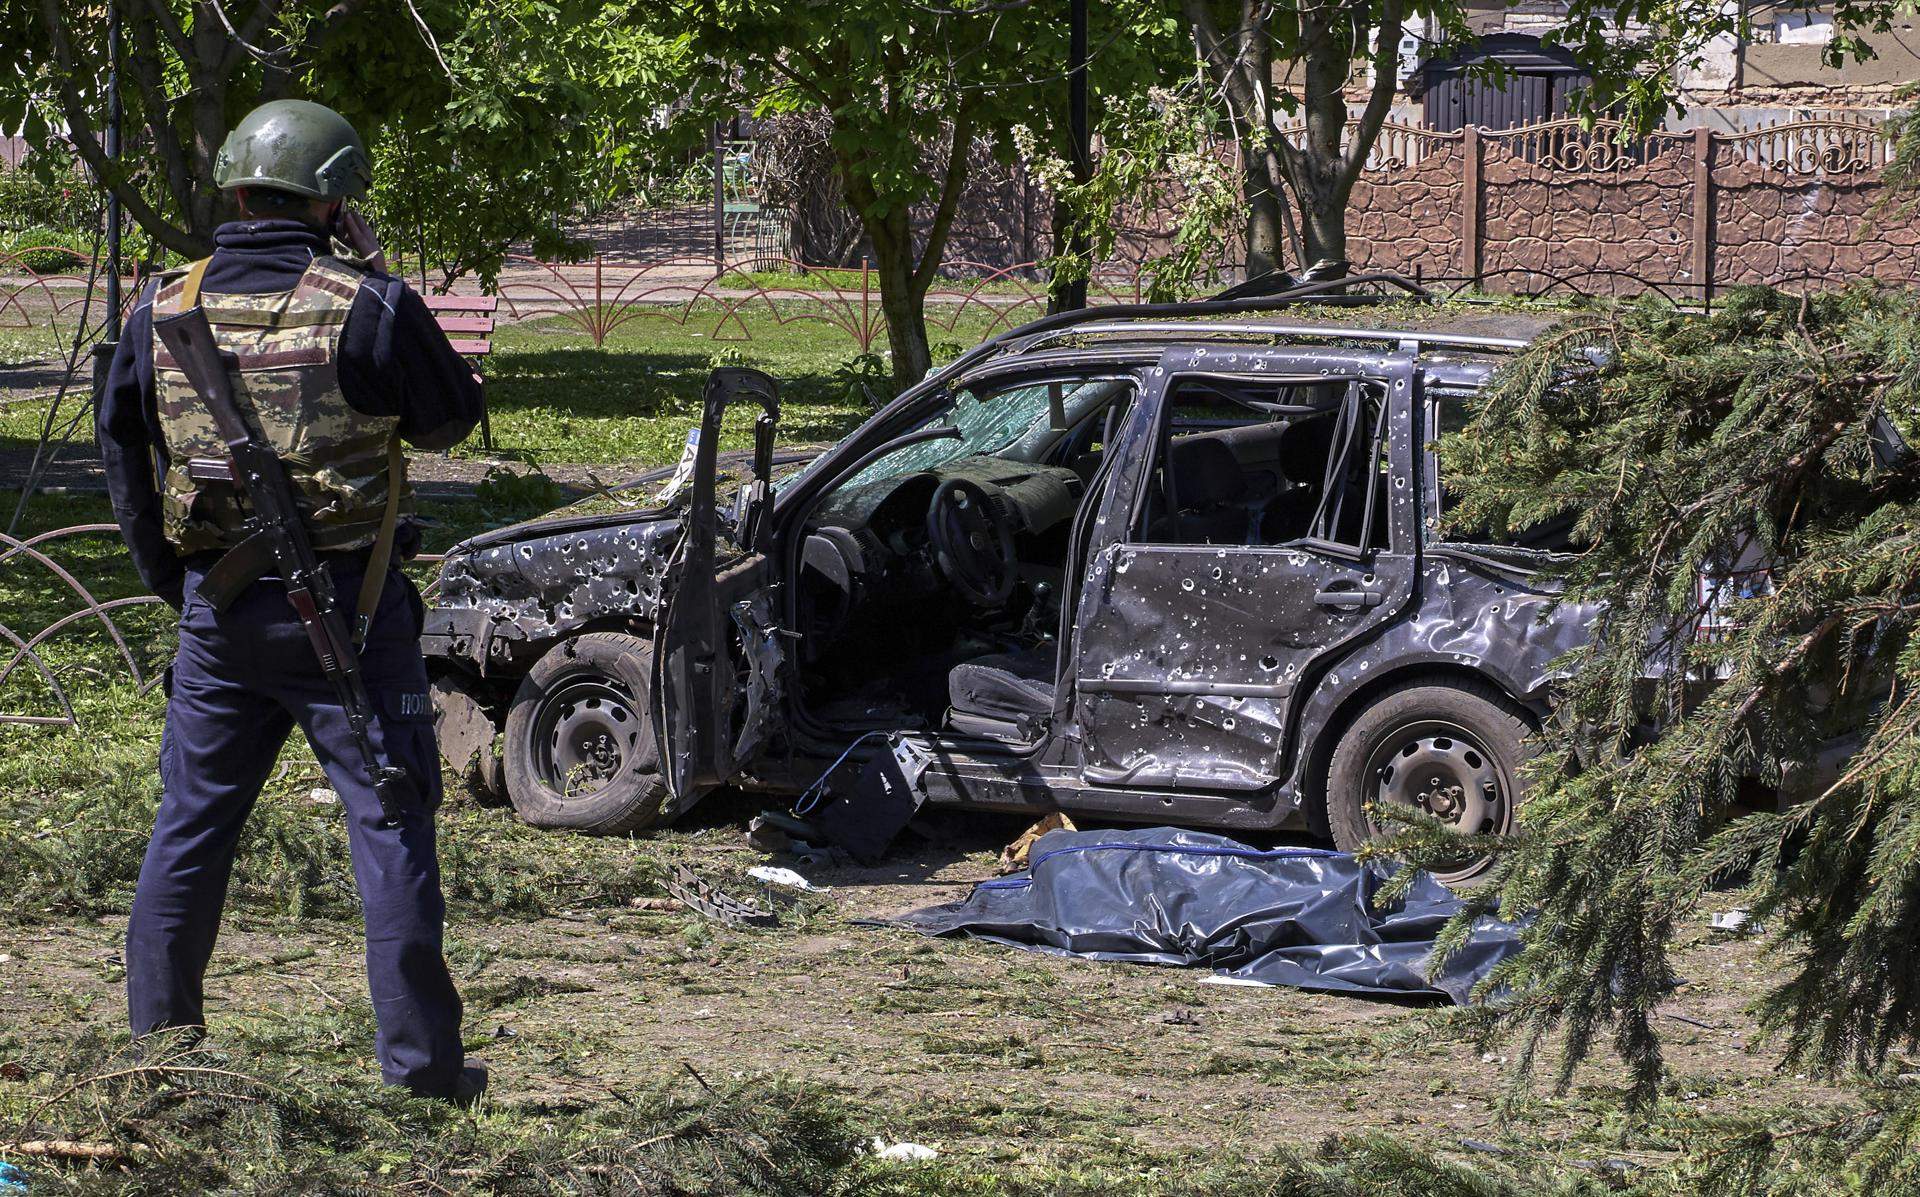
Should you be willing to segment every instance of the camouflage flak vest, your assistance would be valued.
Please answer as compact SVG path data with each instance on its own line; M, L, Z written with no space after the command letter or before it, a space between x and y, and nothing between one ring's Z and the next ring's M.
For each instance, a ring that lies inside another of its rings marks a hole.
M375 543L392 486L400 486L400 515L413 511L403 456L391 451L398 419L364 415L350 406L341 392L336 363L341 332L361 283L361 273L340 258L318 257L290 292L198 295L219 348L235 356L234 387L237 403L283 459L316 552L360 549ZM165 535L183 553L230 548L241 541L243 516L238 489L224 481L195 481L187 471L190 458L225 458L225 447L210 414L156 335L152 348L158 417L169 463L161 486ZM189 270L163 276L152 305L156 316L172 314L185 306Z

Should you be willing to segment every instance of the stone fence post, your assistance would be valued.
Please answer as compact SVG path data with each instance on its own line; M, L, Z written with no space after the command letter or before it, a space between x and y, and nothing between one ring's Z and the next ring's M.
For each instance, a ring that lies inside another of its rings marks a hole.
M1714 205L1712 163L1715 139L1711 130L1704 125L1693 130L1693 148L1694 162L1691 203L1691 270L1703 303L1711 303L1714 289L1713 232L1713 215Z
M1476 288L1481 283L1483 275L1483 248L1481 231L1483 146L1479 126L1469 125L1462 128L1463 180L1461 206L1462 270Z

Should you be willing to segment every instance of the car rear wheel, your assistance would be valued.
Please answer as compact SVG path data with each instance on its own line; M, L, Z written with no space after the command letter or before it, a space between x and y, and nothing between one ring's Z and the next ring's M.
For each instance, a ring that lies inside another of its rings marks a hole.
M595 834L623 834L646 828L660 821L668 795L660 768L651 708L652 646L644 639L619 633L590 633L562 642L544 655L523 680L509 710L505 731L504 771L506 787L516 812L526 822L537 827L577 829Z
M1350 853L1388 829L1384 820L1367 812L1393 806L1420 810L1466 834L1502 834L1512 831L1515 812L1524 795L1523 769L1533 754L1528 717L1498 690L1485 684L1436 680L1406 684L1383 693L1349 724L1332 753L1325 795L1328 826L1337 847ZM1434 868L1435 878L1449 885L1469 884L1482 876L1492 863L1485 855L1463 854Z

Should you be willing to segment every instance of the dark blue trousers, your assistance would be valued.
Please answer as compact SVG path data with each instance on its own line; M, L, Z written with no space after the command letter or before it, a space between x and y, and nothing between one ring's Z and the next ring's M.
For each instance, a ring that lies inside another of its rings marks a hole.
M440 886L433 815L442 794L424 662L418 644L422 615L420 595L397 569L391 573L360 659L376 715L371 735L378 756L405 769L415 786L402 826L388 829L335 695L277 578L261 579L218 613L197 596L199 573L189 570L159 763L164 793L134 899L126 952L130 1019L136 1036L164 1027L203 1025L203 978L213 947L240 831L291 730L302 729L345 808L353 871L365 915L367 975L378 1031L378 1054L385 1081L433 1094L452 1086L464 1061L459 1033L462 1007L443 957L444 903ZM350 563L333 569L342 604L352 606L362 573Z

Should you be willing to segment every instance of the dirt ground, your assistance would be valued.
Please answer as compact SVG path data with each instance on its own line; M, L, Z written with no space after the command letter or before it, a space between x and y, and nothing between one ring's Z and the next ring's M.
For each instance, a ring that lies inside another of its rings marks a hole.
M1619 1146L1619 1072L1592 1067L1560 1098L1541 1083L1523 1091L1504 1120L1498 1111L1509 1072L1505 1056L1478 1051L1458 1017L1434 1005L1206 984L1204 971L1081 962L972 942L932 940L852 922L958 898L992 871L1006 822L977 819L950 845L908 844L883 866L806 869L829 892L771 931L729 928L662 901L520 923L460 923L450 928L449 956L468 1000L469 1052L494 1068L493 1101L531 1105L616 1100L624 1088L695 1073L704 1081L783 1076L818 1080L876 1109L898 1112L890 1133L951 1152L1059 1163L1161 1152L1254 1153L1278 1143L1312 1144L1330 1132L1378 1128L1454 1151L1524 1151L1591 1168L1605 1159L1657 1164L1659 1152ZM229 916L209 981L211 1027L282 1019L293 1034L331 1033L344 1063L374 1072L356 925L336 922L265 922ZM1679 968L1689 979L1666 1010L1677 1102L1707 1115L1820 1102L1843 1095L1776 1072L1744 1008L1762 986L1758 947L1697 926L1689 928ZM122 1017L122 918L0 932L0 1042L116 1024ZM712 870L735 873L766 858L745 845L737 820L660 837L679 859L692 847Z

